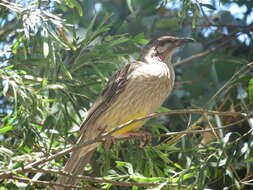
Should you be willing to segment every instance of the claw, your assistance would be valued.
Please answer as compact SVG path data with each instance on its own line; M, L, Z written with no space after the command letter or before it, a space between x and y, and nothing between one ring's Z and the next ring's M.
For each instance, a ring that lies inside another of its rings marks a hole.
M141 137L139 147L143 147L149 143L150 143L152 135L153 134L147 133L149 132L137 131L131 131L133 132L128 132L123 135L132 136L137 136Z
M111 136L108 136L105 140L104 145L104 149L108 151L109 150L113 147L112 146L116 144L116 142L115 137Z

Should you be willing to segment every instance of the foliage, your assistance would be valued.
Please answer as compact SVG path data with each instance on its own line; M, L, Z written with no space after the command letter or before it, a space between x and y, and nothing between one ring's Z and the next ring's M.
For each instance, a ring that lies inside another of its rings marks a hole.
M94 1L90 0L13 1L1 0L0 5L0 77L1 81L0 86L0 189L47 189L57 177L55 170L59 171L67 160L67 155L58 157L50 161L41 163L28 171L22 170L28 164L58 153L70 146L78 135L78 128L87 111L114 71L122 64L130 62L136 59L141 48L149 39L162 35L189 36L196 39L195 43L189 44L176 54L173 60L177 76L177 80L173 93L159 111L165 112L169 109L198 108L232 113L229 115L184 112L186 114L166 115L149 121L142 129L151 132L155 136L147 146L140 148L136 139L119 141L109 152L99 146L90 165L85 168L85 175L100 181L84 180L82 185L102 188L121 189L202 189L206 188L217 189L251 189L252 185L253 138L252 133L253 124L252 117L253 84L252 67L252 5L252 1L239 1L223 0L205 4L200 1L136 0L98 0ZM173 131L177 131L216 128L228 125L234 126L214 132L191 134L176 134L169 138L162 134ZM241 16L228 10L230 6L246 7ZM5 175L9 170L11 175Z

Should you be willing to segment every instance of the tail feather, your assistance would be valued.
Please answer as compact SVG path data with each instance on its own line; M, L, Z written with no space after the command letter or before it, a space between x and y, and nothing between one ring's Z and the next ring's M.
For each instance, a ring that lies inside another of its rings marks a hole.
M93 144L93 145L86 147L83 148L72 153L71 157L68 160L63 170L67 172L72 174L74 176L81 174L83 172L84 168L89 162L93 154L93 153L98 145L99 144ZM64 184L73 185L77 179L74 177L64 176L62 175L58 177L57 182L57 183ZM59 190L69 190L69 188L62 187L58 186L55 186L54 189Z

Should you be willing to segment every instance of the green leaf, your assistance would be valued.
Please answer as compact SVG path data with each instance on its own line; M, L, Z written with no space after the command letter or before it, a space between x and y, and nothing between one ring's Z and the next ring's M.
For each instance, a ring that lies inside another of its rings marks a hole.
M146 190L158 190L162 189L166 184L167 186L167 183L162 183L154 187L149 188Z
M26 161L18 161L20 162L16 162L13 166L12 169L14 169L19 168L24 166L24 162Z
M171 181L172 183L176 183L182 180L185 181L183 180L187 180L193 177L194 177L194 173L187 173L189 174L185 174L182 176L173 178Z
M133 41L134 42L144 45L148 43L149 41L150 40L146 40L144 34L145 33L140 33L137 35L132 39Z
M14 128L12 124L16 121L17 117L16 111L14 114L10 114L8 115L4 118L3 119L2 121L8 121L6 125L4 126L0 126L0 133L5 133L11 130L13 130L13 128Z
M24 146L23 150L27 152L28 154L29 152L30 154L31 150L28 146Z
M176 163L174 163L174 165L175 167L181 169L179 170L183 170L183 167L180 167L182 166Z
M134 14L134 8L133 10L132 0L127 0L128 9L129 9L132 14Z
M48 28L48 32L58 43L58 45L60 45L65 48L68 48L68 46L60 39L58 35L57 35L52 31L49 29Z
M60 89L64 89L66 88L62 85L58 84L49 84L51 85L47 85L47 89L55 89L53 90Z
M102 187L102 189L110 189L112 186L112 184L106 183L108 184L104 184Z
M47 77L44 77L42 81L42 87L45 88L46 88L46 87L48 83Z
M5 97L6 95L6 94L9 88L9 78L6 78L3 83L4 87L3 88L3 92L2 92Z
M249 99L252 100L253 100L253 77L251 80L250 78L248 85L248 89Z
M111 44L110 42L109 45L110 46L115 46L126 42L129 41L127 38L121 38L117 39L112 40Z
M6 148L1 146L0 149L0 151L1 155L6 154L4 155L12 156L14 154L12 150Z
M97 73L100 77L102 79L105 81L107 81L108 78L104 75L103 71L102 71L94 64L92 64L92 66Z
M76 8L79 14L79 16L83 16L83 12L82 8L80 4L77 0L65 0L66 5L70 7L71 8Z
M199 3L201 7L202 6L213 10L215 10L217 9L213 6L209 4L201 3Z
M130 178L131 179L137 182L144 183L150 183L159 182L165 180L165 178L161 177L146 177L139 175L138 175L134 174L136 175L131 175Z
M60 63L60 66L61 70L66 77L71 80L73 79L71 74L66 67L64 63Z
M7 120L11 118L12 114L9 114L7 115L3 118L1 120L2 122L6 122Z
M245 162L249 163L247 162L253 162L253 157L252 157L244 161Z
M160 107L155 111L159 113L164 112L171 111L171 109L164 107Z
M43 44L43 54L45 58L47 58L49 54L49 47L48 42L44 41Z
M116 161L116 167L122 171L124 172L126 167L128 169L128 173L131 174L133 174L133 168L131 163L119 161Z
M13 126L7 125L9 126L1 127L0 129L0 133L5 133L13 129Z
M92 30L95 24L96 18L97 18L96 15L95 15L92 20L91 20L87 29L86 38L91 35L92 35ZM87 41L85 38L84 41Z
M20 45L23 40L22 36L21 38L18 39L12 46L12 52L13 54L17 54L18 49Z

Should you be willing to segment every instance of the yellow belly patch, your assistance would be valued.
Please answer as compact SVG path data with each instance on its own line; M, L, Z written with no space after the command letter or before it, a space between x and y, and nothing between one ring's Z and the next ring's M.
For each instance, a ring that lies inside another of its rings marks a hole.
M124 133L126 133L130 131L132 131L139 128L140 127L145 123L145 120L140 121L136 122L135 122L131 124L126 126L119 130L113 133L113 136L124 136ZM146 116L146 114L139 114L135 116L135 117L127 119L120 124L121 125L129 121L141 118Z

